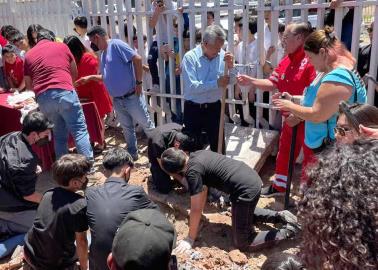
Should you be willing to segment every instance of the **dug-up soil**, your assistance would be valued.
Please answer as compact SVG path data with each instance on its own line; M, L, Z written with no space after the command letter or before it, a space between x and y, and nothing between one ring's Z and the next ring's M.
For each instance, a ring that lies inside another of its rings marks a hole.
M217 203L212 203L206 205L201 225L201 230L195 244L194 249L191 253L177 255L179 269L185 270L200 269L261 269L261 266L268 257L277 252L282 252L296 254L298 250L299 239L290 240L286 240L276 244L272 247L253 253L243 253L236 249L232 246L231 231L231 218L230 207L226 205L222 207ZM140 156L131 175L130 184L143 186L145 190L152 200L159 204L161 210L174 225L177 233L177 239L178 241L186 237L188 233L188 221L189 199L188 193L183 192L179 187L167 197L161 196L152 189L149 179L150 175L148 159L146 155L147 150L145 137L138 136L138 144ZM106 134L107 149L117 146L125 147L124 140L120 129L107 129ZM103 155L96 156L95 166L97 171L90 179L89 185L100 185L106 180L101 164ZM266 162L260 173L265 185L269 182L274 173L274 169L275 161L274 157L269 157ZM283 206L283 199L265 198L261 198L258 203L258 207L278 210L282 210ZM42 191L54 185L50 173L45 173L39 183L36 189ZM260 224L256 226L256 230L265 230L270 228L274 228L274 224ZM298 179L300 168L297 167L293 179ZM10 269L0 265L0 270Z

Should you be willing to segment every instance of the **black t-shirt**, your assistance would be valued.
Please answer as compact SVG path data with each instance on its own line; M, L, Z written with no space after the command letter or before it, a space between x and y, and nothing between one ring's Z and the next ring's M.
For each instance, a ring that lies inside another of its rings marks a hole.
M156 162L156 159L161 157L162 153L168 148L173 146L176 134L182 130L182 126L175 123L168 123L147 131L146 134L148 138L148 155L150 162Z
M24 136L21 132L13 132L0 137L0 183L1 187L0 206L0 210L9 212L27 210L25 209L37 208L38 204L27 201L23 199L24 196L28 196L34 193L37 177L36 170L39 160Z
M75 232L84 232L88 229L86 213L86 200L80 195L60 187L58 187L46 192L43 197L38 208L34 224L25 237L25 255L36 268L40 270L59 270L74 264L77 260L75 243Z
M252 200L261 189L262 183L261 179L257 173L243 162L235 160L211 151L202 150L191 153L189 158L185 177L188 183L190 195L192 196L200 193L203 189L203 184L209 187L213 187L230 195L231 201L235 201L241 198L245 200Z
M90 265L90 270L100 270L107 269L107 265L106 260L111 250L113 239L119 226L128 213L135 210L147 208L157 208L156 204L151 202L141 186L135 186L127 184L124 179L120 178L110 177L103 185L89 188L86 190L88 224L91 230Z

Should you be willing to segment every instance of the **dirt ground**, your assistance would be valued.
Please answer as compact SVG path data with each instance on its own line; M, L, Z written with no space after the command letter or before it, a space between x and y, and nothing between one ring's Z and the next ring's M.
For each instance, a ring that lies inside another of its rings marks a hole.
M255 253L243 253L236 249L232 246L231 231L231 217L230 208L226 206L222 208L218 203L207 204L204 213L201 230L195 244L194 249L191 253L177 256L180 269L190 270L197 269L260 269L267 257L277 252L297 253L299 240L286 240L274 245L274 246ZM174 225L177 232L177 239L180 240L187 236L188 230L188 221L189 195L182 192L180 188L174 191L166 198L160 196L152 190L149 180L150 173L148 160L146 154L147 150L146 143L146 139L139 135L138 138L138 146L140 154L140 158L136 163L130 179L131 184L143 186L151 198L159 204L161 210ZM125 147L121 129L107 129L106 134L107 149L117 146ZM103 155L98 155L95 160L95 167L97 172L90 178L89 186L102 184L106 178L101 164ZM269 157L260 173L265 185L268 183L274 172L275 161L275 157ZM276 199L272 198L261 198L257 206L278 210L283 210L283 198ZM51 172L45 172L41 176L37 184L37 190L44 191L56 185L51 178ZM272 224L260 224L256 226L256 230L265 230L275 226ZM294 179L298 178L301 168L297 166L294 175ZM17 267L11 268L0 264L0 270L11 269L18 269ZM9 259L4 262L5 264L11 260Z
M261 251L256 253L242 253L232 247L231 230L231 214L228 207L222 208L216 203L207 206L204 213L204 219L202 223L202 229L196 242L194 252L178 256L178 262L181 269L259 269L268 256L277 252L298 253L298 239L294 240L287 240L277 244L273 247ZM188 218L189 194L183 194L179 188L171 194L175 199L163 203L160 197L156 198L156 192L154 192L149 184L149 164L146 155L146 140L139 136L138 140L139 150L141 154L140 158L136 163L135 169L132 173L130 183L143 186L152 199L157 199L161 209L175 226L178 236L178 240L184 239L188 232ZM107 130L107 141L108 147L118 145L122 147L125 145L120 130L114 129ZM274 173L275 157L269 157L260 173L265 185L269 182ZM257 207L264 207L279 210L283 210L283 198L279 198L277 201L273 198L261 198ZM105 179L102 173L96 173L98 178L91 183L95 184L99 184ZM256 227L257 230L264 230L275 226L272 224L263 224ZM300 166L296 166L296 168L293 179L298 179L300 172ZM96 164L100 170L102 170L100 164L102 156L96 157ZM293 186L297 186L295 182Z

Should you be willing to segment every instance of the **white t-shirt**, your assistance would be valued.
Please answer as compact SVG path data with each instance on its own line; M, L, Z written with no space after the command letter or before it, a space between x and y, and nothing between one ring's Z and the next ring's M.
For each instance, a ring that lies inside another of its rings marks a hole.
M271 32L268 26L268 24L265 24L264 31L264 45L265 51L266 53L271 45Z
M255 77L256 75L258 61L257 40L255 40L246 45L246 64L251 64L255 65L255 66L253 73L255 74L249 74ZM243 41L241 41L237 46L235 52L235 59L240 65L241 63L242 65L244 56L242 52L243 45Z
M87 35L86 33L84 36L78 36L78 37L82 43L88 50L92 51L91 47L90 46L91 43L88 36Z

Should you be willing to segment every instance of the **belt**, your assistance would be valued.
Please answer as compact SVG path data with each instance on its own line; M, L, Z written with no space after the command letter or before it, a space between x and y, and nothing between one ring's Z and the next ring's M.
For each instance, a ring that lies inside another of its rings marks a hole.
M201 109L206 109L216 105L220 103L220 101L218 101L210 103L196 103L192 101L188 100L186 101L185 102L192 106L197 107Z
M116 97L118 98L123 99L131 96L135 94L135 90L131 90L133 91L129 92L122 96Z

